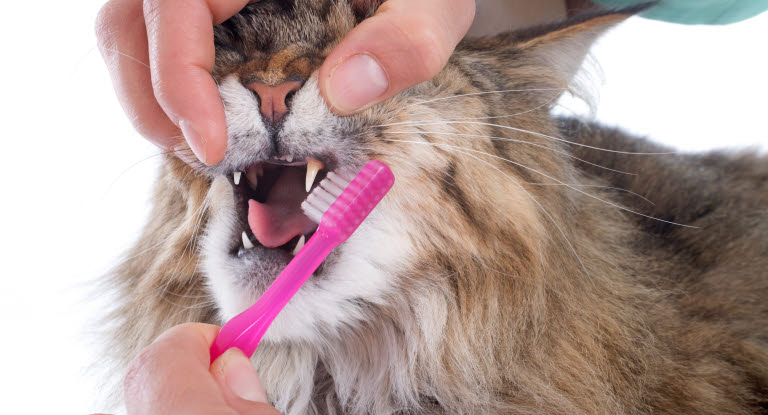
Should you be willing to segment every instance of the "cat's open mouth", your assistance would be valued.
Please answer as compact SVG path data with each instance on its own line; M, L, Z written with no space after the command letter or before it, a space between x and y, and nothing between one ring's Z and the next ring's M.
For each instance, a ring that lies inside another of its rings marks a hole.
M259 247L281 250L292 255L300 249L317 228L317 224L304 215L300 207L313 187L317 185L326 175L325 163L315 158L310 157L298 160L288 155L274 158L248 166L244 171L237 171L227 177L233 187L236 216L242 231L238 240L233 241L230 253L239 257L247 255L249 251Z

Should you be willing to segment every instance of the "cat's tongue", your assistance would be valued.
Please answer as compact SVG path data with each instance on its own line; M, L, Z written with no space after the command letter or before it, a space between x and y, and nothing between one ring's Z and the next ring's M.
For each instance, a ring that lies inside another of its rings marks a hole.
M318 226L301 212L300 205L307 196L305 189L305 174L299 169L288 168L284 170L270 190L265 203L261 203L254 200L249 200L248 217L249 226L261 245L270 248L278 247L288 242L297 235L311 233Z

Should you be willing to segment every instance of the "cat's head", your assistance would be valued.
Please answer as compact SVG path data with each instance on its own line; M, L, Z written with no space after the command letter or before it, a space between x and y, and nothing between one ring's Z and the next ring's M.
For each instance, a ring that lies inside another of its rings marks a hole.
M183 213L205 232L199 248L202 272L222 323L251 305L285 267L300 239L309 238L316 227L299 210L307 194L305 186L317 182L330 170L356 171L370 159L380 159L391 167L397 179L391 192L345 244L338 247L284 309L265 337L265 341L306 340L369 320L373 308L395 303L392 298L430 291L438 296L476 295L459 291L478 282L461 280L465 264L489 264L512 274L542 266L540 245L553 239L551 223L537 201L554 196L542 195L530 184L546 181L538 172L567 180L569 159L557 141L558 129L548 111L570 83L595 37L631 13L602 13L558 25L461 43L441 74L359 114L342 118L333 114L319 92L318 69L331 50L353 27L372 12L375 4L325 0L299 1L267 0L255 3L215 29L216 61L214 72L227 116L229 140L225 160L211 168L193 162L194 171L173 175L189 182L189 173L208 191L197 207L187 205ZM315 179L308 171L307 164L323 165Z

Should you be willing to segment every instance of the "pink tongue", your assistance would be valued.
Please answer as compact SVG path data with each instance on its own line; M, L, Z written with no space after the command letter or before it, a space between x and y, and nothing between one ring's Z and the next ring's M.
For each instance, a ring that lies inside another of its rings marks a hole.
M286 168L274 184L271 189L265 203L260 203L254 200L249 200L248 223L254 235L263 246L270 248L278 247L286 243L296 236L302 234L307 234L315 230L317 225L301 212L300 205L307 195L304 182L305 174L301 168Z

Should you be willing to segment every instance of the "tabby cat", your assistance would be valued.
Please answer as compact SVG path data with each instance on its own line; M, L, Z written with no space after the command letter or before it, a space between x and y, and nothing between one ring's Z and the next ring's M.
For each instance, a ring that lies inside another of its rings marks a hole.
M109 317L114 326L109 349L123 365L168 327L192 321L222 324L255 301L290 259L297 244L314 230L297 208L306 195L305 181L316 184L329 170L354 170L373 158L386 162L396 175L396 185L349 241L335 250L274 322L253 358L272 404L285 414L735 414L768 412L768 158L745 152L677 155L667 147L596 125L552 116L550 108L570 86L593 40L638 10L592 12L563 23L462 42L439 75L359 114L343 118L332 114L319 94L317 70L327 54L350 29L375 11L376 4L353 5L346 0L265 0L251 5L215 29L216 61L214 72L225 107L230 137L225 161L211 167L166 156L154 193L154 207L140 240L110 277L122 302Z

